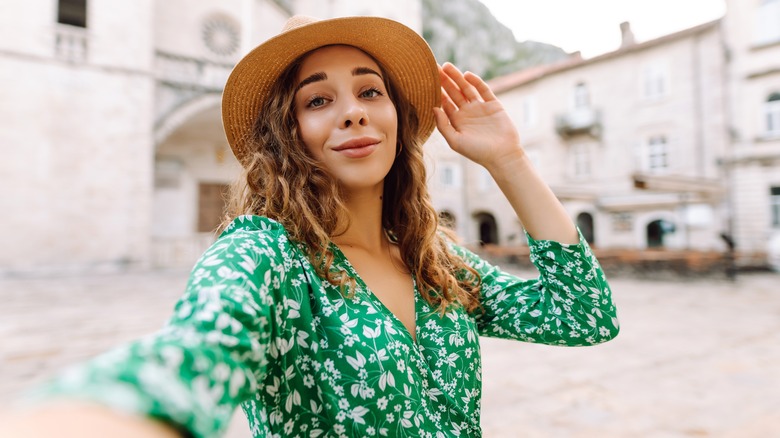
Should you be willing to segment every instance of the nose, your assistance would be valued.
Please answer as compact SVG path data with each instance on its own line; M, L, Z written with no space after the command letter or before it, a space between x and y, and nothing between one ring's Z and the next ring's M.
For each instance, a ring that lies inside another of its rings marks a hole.
M362 102L356 99L351 99L346 102L346 107L344 111L342 123L342 128L348 128L355 124L362 126L366 126L369 121L368 115L365 107Z

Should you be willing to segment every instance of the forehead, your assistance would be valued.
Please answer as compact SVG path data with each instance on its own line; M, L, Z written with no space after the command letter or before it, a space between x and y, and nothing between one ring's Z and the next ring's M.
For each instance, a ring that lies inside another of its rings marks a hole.
M298 80L313 73L335 68L343 67L351 69L357 66L374 68L379 71L379 66L373 58L361 50L352 46L344 45L333 45L320 48L308 53L301 62L298 76Z

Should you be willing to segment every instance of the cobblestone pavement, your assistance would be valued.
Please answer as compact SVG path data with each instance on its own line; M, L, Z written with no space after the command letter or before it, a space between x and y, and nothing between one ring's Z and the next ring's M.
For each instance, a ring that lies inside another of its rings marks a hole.
M744 274L734 283L712 280L680 281L643 281L621 278L611 280L623 325L620 336L610 343L590 348L566 348L532 345L492 339L483 339L484 374L483 425L486 437L698 437L702 436L747 437L780 436L780 274ZM0 279L0 404L12 402L21 391L69 364L89 358L111 346L155 330L162 324L184 286L186 271L37 279ZM248 437L245 420L238 414L228 435L232 438Z

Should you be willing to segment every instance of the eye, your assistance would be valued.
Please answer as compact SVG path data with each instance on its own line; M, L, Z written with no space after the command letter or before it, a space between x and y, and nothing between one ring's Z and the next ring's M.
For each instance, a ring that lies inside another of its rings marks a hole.
M308 108L316 108L322 106L326 104L326 100L324 97L318 96L313 96L307 100L305 106Z
M384 95L381 90L376 87L372 87L370 88L365 90L360 93L360 97L366 98L370 98L368 99L379 97Z

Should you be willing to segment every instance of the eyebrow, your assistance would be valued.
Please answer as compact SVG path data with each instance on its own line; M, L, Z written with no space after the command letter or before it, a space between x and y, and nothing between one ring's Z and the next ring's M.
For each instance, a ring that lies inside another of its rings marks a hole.
M381 79L383 79L380 73L368 67L356 67L356 68L352 70L352 75L354 76L370 74L373 74L377 76Z
M327 79L327 75L323 72L318 72L309 76L301 81L297 86L295 90L295 94L302 88L307 85L316 82L323 81Z
M300 82L295 89L296 94L300 89L309 84L321 81L327 80L327 74L323 72L317 72L307 77ZM372 74L377 76L381 79L383 79L380 73L373 69L368 67L356 67L351 72L353 76Z

